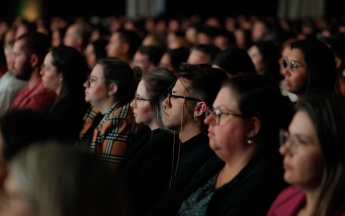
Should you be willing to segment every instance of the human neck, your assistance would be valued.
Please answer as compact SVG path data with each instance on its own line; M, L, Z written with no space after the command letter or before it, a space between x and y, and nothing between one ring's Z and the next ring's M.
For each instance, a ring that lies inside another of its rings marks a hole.
M118 58L126 62L130 62L131 60L130 56L125 54L126 55L122 55L122 56Z
M158 129L159 127L154 118L151 123L150 121L149 125L148 123L147 125L151 130L152 131Z
M187 124L183 124L182 128L182 132L180 127L179 130L181 130L177 132L179 132L179 138L182 143L186 142L187 141L193 137L203 132L204 131L201 131L199 127L194 123L196 122L194 122Z
M37 83L41 78L40 74L39 73L39 69L37 68L35 68L31 75L30 79L28 81L28 88L30 89L36 85Z
M55 92L57 96L59 96L61 91L61 85L60 85L57 87L58 88L53 91Z
M108 100L102 102L98 104L94 104L94 107L99 110L102 115L106 114L114 103L118 101L115 98L111 97L109 97Z
M318 187L311 189L301 189L305 192L306 198L306 205L300 209L298 215L308 215L308 216L312 214L313 209L316 203L317 195L319 192L320 188Z
M305 93L300 93L295 95L297 95L297 106L299 104L302 99L304 99L305 95Z

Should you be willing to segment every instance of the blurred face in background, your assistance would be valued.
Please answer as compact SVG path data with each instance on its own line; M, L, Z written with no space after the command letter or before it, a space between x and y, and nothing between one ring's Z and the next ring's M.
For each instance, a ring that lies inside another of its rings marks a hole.
M60 88L61 90L62 74L63 73L57 73L57 69L52 63L53 58L51 52L49 52L46 56L42 65L40 74L42 75L42 81L44 88L49 89L57 93L58 95Z
M263 57L259 50L257 46L253 45L249 50L248 53L252 60L256 70L258 74L263 75L264 75L266 71L265 66L263 61Z
M90 69L92 70L96 64L97 62L97 60L95 52L94 47L92 44L88 44L85 50L85 53L84 54L86 58L87 64L89 68Z

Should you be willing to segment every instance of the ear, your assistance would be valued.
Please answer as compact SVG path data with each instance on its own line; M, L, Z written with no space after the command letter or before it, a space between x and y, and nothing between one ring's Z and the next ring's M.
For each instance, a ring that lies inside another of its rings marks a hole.
M248 139L252 139L258 134L261 127L261 123L259 119L259 118L254 116L254 117L251 118L248 124L249 125L248 128L248 134L247 132Z
M123 43L122 46L122 52L123 54L127 54L129 51L130 47L128 43Z
M342 63L342 62L341 58L337 57L335 58L336 68L337 69L339 69L341 67Z
M203 101L199 102L198 102L195 108L194 112L194 116L197 117L204 115L205 111L206 113L207 106L205 102Z
M38 66L39 59L37 55L36 54L32 54L30 58L30 64L32 68L36 68L34 67Z
M62 82L63 81L63 77L61 72L58 76L59 77L59 81Z
M82 37L78 37L76 41L76 43L78 46L82 46L83 42L83 38Z
M118 90L118 86L114 83L110 84L109 88L109 92L113 93L111 94L114 95L116 94Z

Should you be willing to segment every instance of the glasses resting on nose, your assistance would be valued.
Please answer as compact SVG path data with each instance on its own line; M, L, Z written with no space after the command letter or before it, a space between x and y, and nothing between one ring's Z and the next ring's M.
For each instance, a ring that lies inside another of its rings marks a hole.
M135 107L139 108L137 107L140 107L138 105L138 101L152 101L148 99L139 98L141 97L137 96L134 98L134 103Z
M222 125L226 123L225 119L221 117L227 116L226 115L230 117L227 119L230 119L234 117L234 116L239 117L244 117L244 116L240 114L236 114L229 112L225 112L217 108L215 108L207 107L207 109L205 113L205 118L211 115L212 123L215 125Z
M103 82L98 80L97 81L94 77L93 79L91 76L87 78L86 83L87 81L87 86L88 88L92 87L92 83L99 82ZM103 83L105 83L104 81Z
M279 134L280 136L280 144L281 148L283 146L288 142L288 149L291 154L294 154L296 151L297 147L300 143L300 141L298 137L297 136L293 136L289 134L289 132L284 129L281 129Z
M304 66L297 65L295 61L288 62L286 59L283 59L282 64L284 68L284 69L288 67L289 67L289 72L291 73L295 72L295 70L301 67L306 67Z

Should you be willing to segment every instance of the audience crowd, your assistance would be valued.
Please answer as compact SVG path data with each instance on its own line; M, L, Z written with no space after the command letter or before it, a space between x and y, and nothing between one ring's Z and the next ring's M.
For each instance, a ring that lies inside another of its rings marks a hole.
M12 23L0 22L0 216L99 216L119 215L124 216L194 216L257 215L280 216L345 216L345 17L319 18L294 21L267 17L241 16L223 18L194 16L188 17L164 17L129 19L123 16L93 17L88 20L80 17L73 20L63 17L54 17L49 20L39 19L32 23L20 17Z

